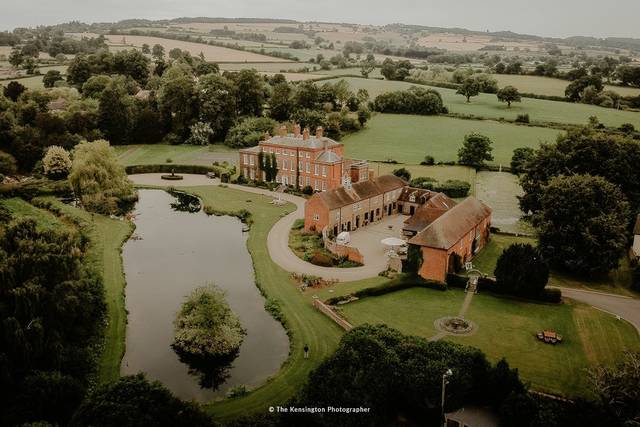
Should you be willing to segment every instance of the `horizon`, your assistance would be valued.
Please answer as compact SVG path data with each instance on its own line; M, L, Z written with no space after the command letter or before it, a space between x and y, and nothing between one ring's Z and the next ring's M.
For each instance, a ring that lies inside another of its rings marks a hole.
M118 0L106 4L88 0L85 4L76 5L70 0L62 0L54 4L39 4L41 0L26 0L7 9L0 19L0 31L10 31L20 27L48 26L75 21L86 23L112 23L128 19L169 20L185 17L212 17L230 19L287 19L304 22L343 23L382 26L396 23L408 25L463 29L482 32L510 31L515 33L544 37L563 38L580 36L602 38L612 37L629 38L640 38L640 29L636 25L634 17L640 14L640 2L625 0L613 10L607 10L606 14L599 10L593 10L578 0L569 0L558 5L545 0L538 6L523 5L517 6L503 0L489 0L481 4L466 1L456 4L437 4L431 0L417 3L412 0L404 0L390 12L381 5L371 4L358 0L346 6L335 0L330 0L321 5L306 1L277 0L266 5L256 0L246 0L238 4L225 4L212 7L202 0L191 0L179 3L173 0L140 1L133 4ZM556 14L549 14L549 7L555 7Z

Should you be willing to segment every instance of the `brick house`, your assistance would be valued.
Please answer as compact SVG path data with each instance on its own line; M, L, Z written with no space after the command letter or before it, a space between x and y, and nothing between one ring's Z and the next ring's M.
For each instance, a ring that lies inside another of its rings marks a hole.
M351 184L351 176L345 176L343 185L330 191L315 194L305 203L305 230L321 232L325 226L335 235L342 231L352 231L373 222L378 221L387 216L397 213L397 201L406 185L405 181L393 175L387 175Z
M315 135L310 135L308 128L301 132L299 125L295 125L292 133L288 133L285 126L280 127L276 136L266 135L264 140L254 147L239 150L239 171L248 180L265 181L265 173L260 169L259 154L270 155L275 154L278 170L275 182L282 184L302 188L309 186L315 191L325 191L334 189L342 186L343 176L349 175L352 182L367 180L369 176L368 165L366 161L357 161L344 159L344 152L343 145L330 138L324 136L322 126L316 129Z
M428 225L408 241L408 243L419 247L422 255L422 263L419 269L418 273L422 278L444 282L448 273L454 272L461 264L470 260L488 242L491 219L491 209L483 203L474 197L469 197L460 203L441 213L431 208L430 217L428 212L422 214Z

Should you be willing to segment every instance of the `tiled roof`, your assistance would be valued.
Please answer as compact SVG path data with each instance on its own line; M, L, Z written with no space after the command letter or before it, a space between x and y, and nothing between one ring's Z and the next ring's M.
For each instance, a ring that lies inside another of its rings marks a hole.
M342 157L332 151L322 151L316 158L315 160L319 162L326 163L336 163L342 161Z
M491 215L491 209L476 198L471 196L444 213L436 219L422 231L412 238L408 243L423 246L447 250L455 244L475 227L479 222Z
M364 200L401 188L406 185L405 181L393 175L384 175L372 180L358 182L352 185L350 190L341 187L314 195L313 197L318 197L322 200L329 210L340 208Z
M403 230L410 231L417 233L423 230L443 214L456 205L457 203L442 193L431 193L433 194L428 201L418 208L413 215L404 222Z

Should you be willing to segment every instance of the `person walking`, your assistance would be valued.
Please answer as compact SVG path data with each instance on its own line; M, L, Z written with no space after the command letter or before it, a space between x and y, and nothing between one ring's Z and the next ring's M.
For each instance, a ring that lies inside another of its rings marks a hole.
M305 343L304 350L304 358L307 359L308 359L309 353L309 346L306 344Z

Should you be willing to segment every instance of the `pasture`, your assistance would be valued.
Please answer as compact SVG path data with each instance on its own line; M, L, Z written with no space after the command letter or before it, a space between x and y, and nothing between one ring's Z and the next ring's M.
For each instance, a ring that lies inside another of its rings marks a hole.
M529 114L531 121L577 124L587 124L590 116L597 116L602 123L609 126L619 126L624 123L633 123L636 128L640 128L640 112L623 111L590 105L528 98L523 98L521 103L513 103L511 109L498 101L496 95L490 94L482 94L472 98L470 103L466 103L466 99L451 89L434 87L442 96L445 104L451 113L463 114L495 119L503 118L512 120L516 118L518 114ZM350 86L352 90L366 89L372 98L382 93L399 90L405 90L415 85L407 82L387 81L350 77L344 79ZM332 82L340 80L327 80Z
M572 302L557 305L536 303L498 297L485 293L474 295L470 308L465 317L478 325L478 329L470 336L445 336L445 340L480 348L493 363L505 357L512 367L518 368L523 380L530 382L534 390L573 396L587 394L587 380L583 370L601 364L613 364L622 351L640 349L639 335L632 325L616 320L613 316L584 305ZM384 323L406 334L422 336L428 338L436 334L434 321L440 317L457 314L465 295L461 289L442 291L424 288L412 288L376 297L369 297L341 306L342 314L355 325ZM555 329L565 337L562 344L554 346L540 342L534 334L541 329Z
M509 85L516 87L521 93L529 93L552 96L565 96L565 89L570 83L569 81L555 78L544 77L538 76L520 75L492 74L491 76L497 80L499 88ZM605 90L611 90L623 96L636 96L640 95L640 88L627 87L610 85L605 85Z
M345 137L343 141L347 156L377 161L394 160L400 163L419 164L427 154L433 156L436 161L457 161L457 151L461 146L465 135L476 132L487 136L492 139L494 160L490 163L496 165L509 165L514 149L520 147L537 147L542 142L553 142L561 131L554 129L524 126L485 120L468 120L439 116L427 116L384 114L375 114L363 130Z
M215 46L199 43L174 40L148 36L118 35L105 35L109 45L128 45L139 48L144 44L151 46L158 44L162 45L167 53L172 49L177 48L188 51L191 55L196 56L202 52L208 61L221 62L274 62L278 63L291 62L286 60L272 57L251 52Z

